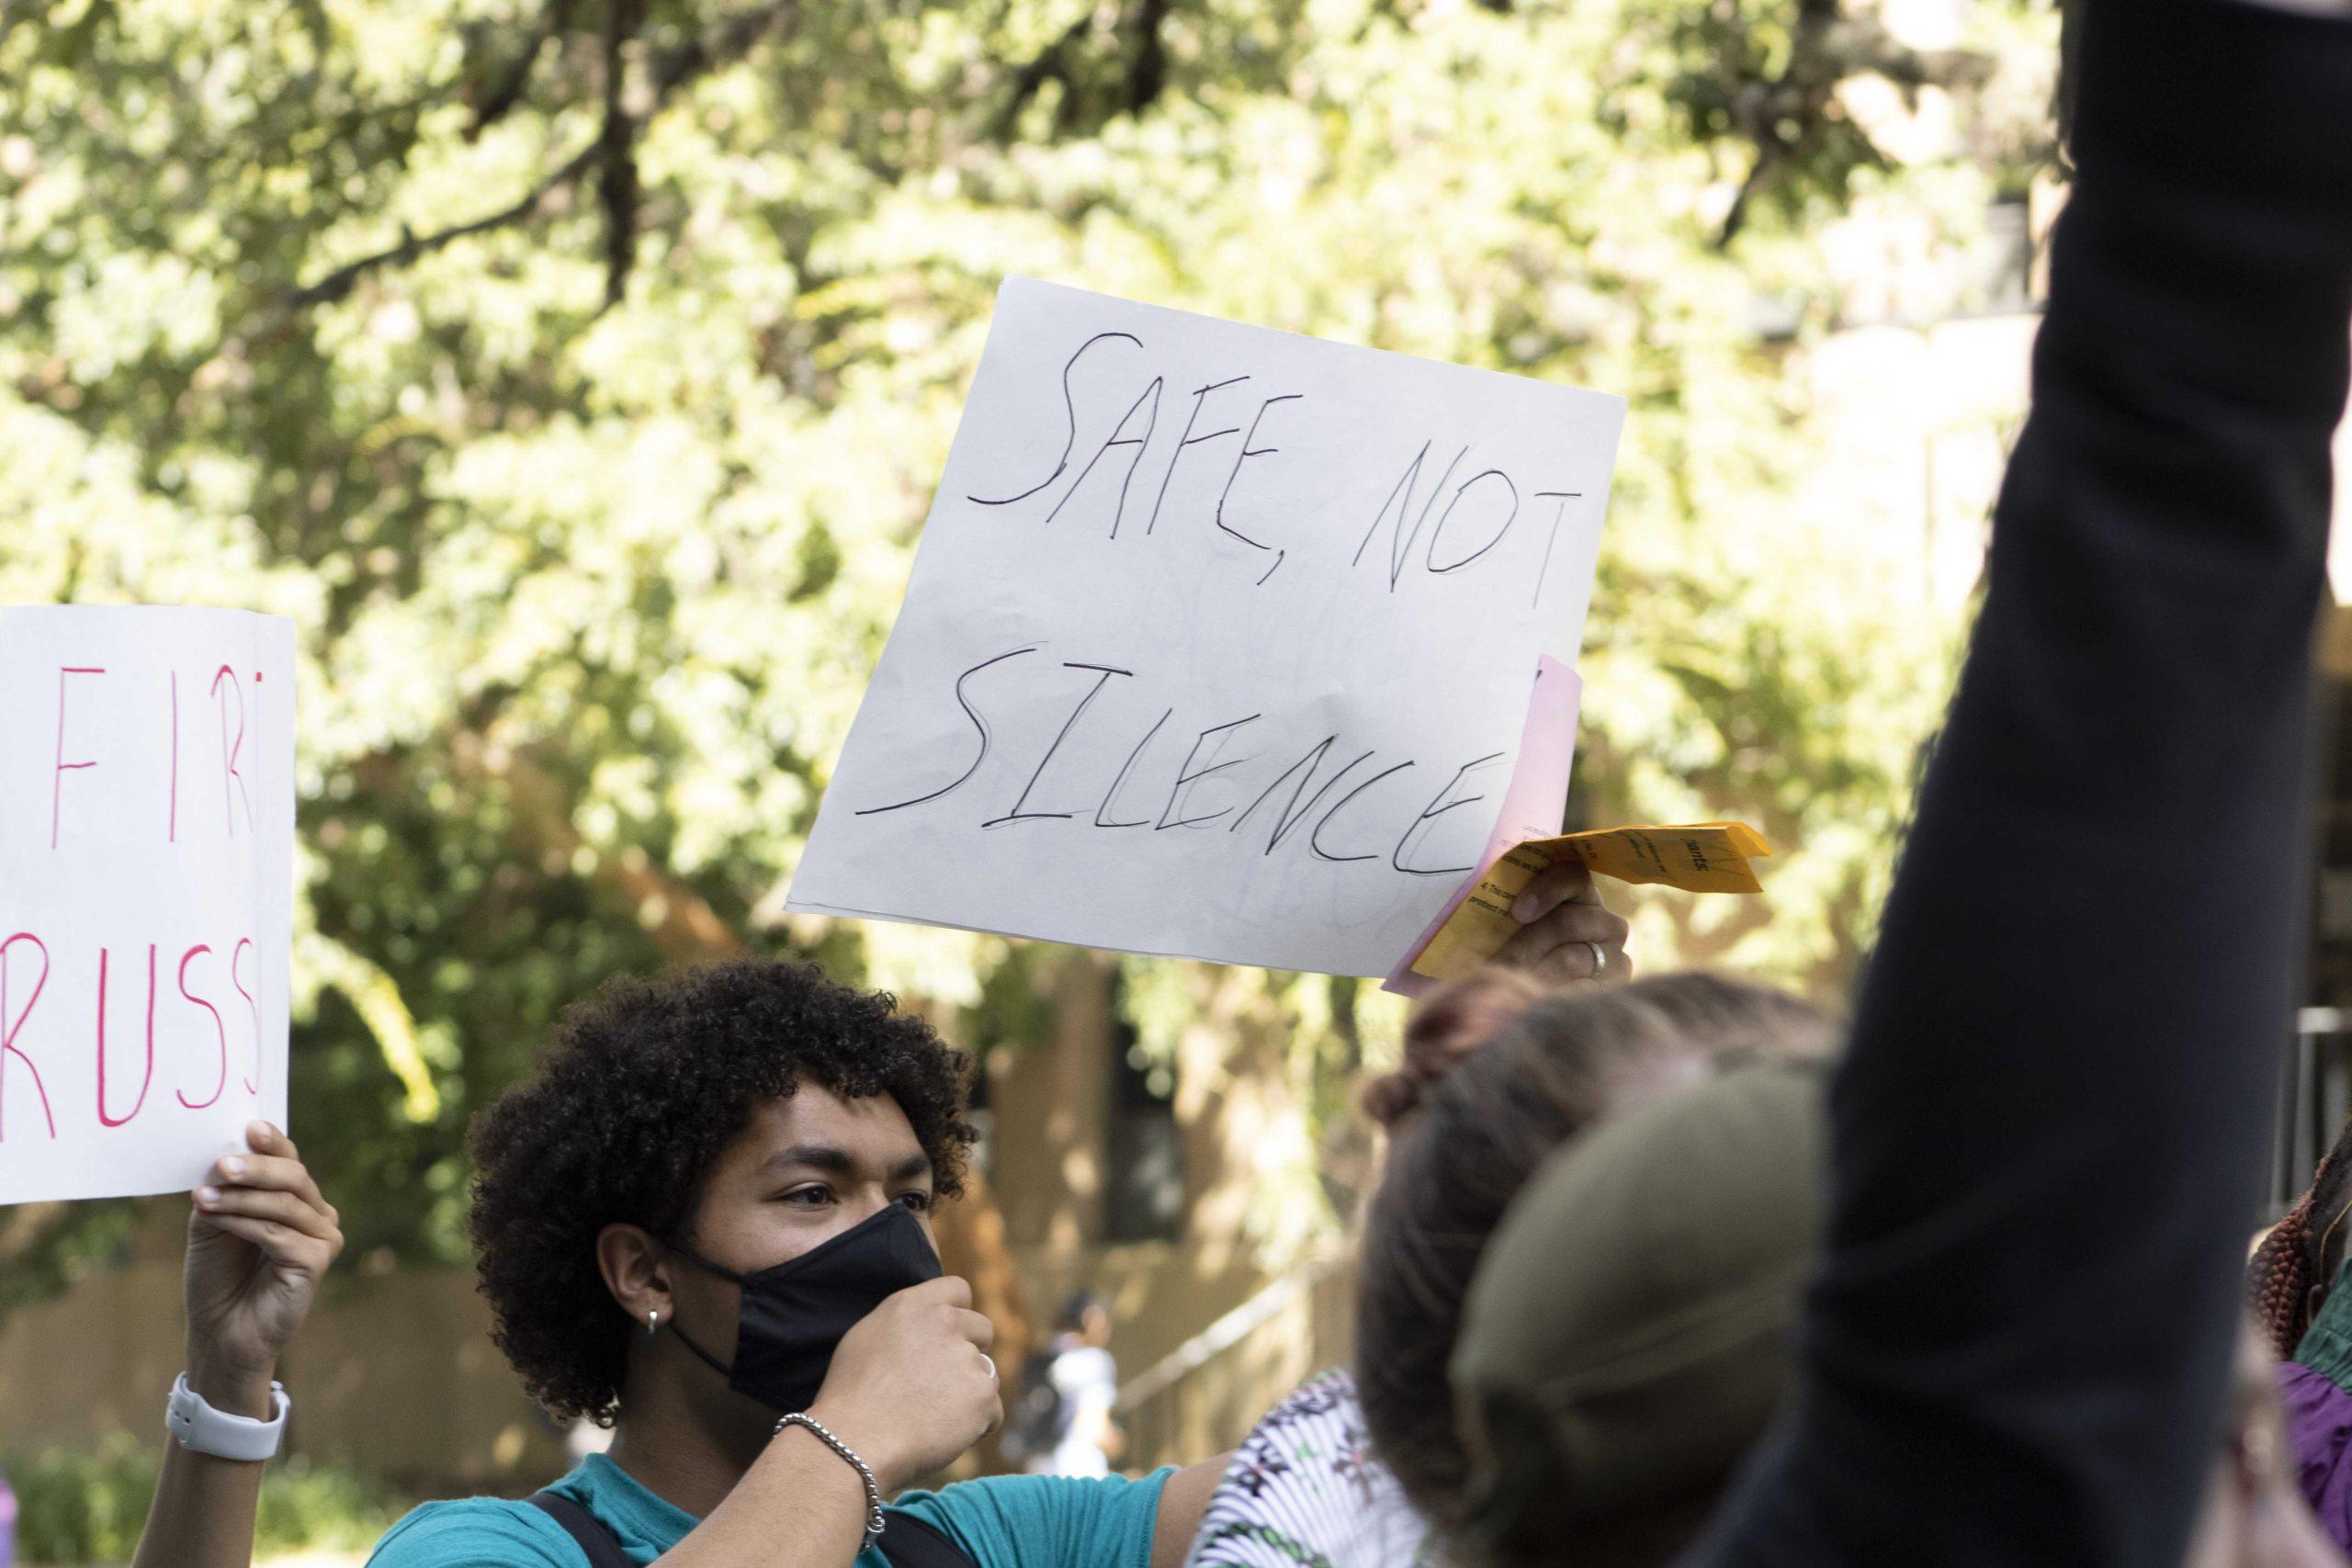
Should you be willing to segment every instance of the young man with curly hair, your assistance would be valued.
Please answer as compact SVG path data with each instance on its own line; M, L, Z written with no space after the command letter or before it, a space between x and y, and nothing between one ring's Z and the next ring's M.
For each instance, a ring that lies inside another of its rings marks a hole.
M472 1235L499 1344L548 1411L614 1427L614 1445L528 1502L476 1499L424 1505L378 1545L370 1568L586 1568L661 1562L667 1568L900 1568L935 1563L995 1568L1177 1568L1220 1467L1213 1464L1133 1480L1003 1476L882 1502L964 1453L1002 1416L989 1327L962 1280L942 1277L929 1230L933 1202L956 1194L973 1130L964 1119L964 1057L885 996L840 987L806 964L744 960L658 983L624 979L569 1014L538 1077L506 1094L476 1122Z
M387 1533L368 1568L1180 1568L1226 1461L1132 1479L1006 1475L898 1496L962 1455L1003 1418L991 1329L962 1280L943 1277L930 1231L933 1204L956 1195L974 1131L964 1118L967 1060L887 996L840 986L806 963L743 960L658 981L621 979L568 1014L538 1075L496 1101L474 1124L472 1237L498 1343L547 1410L614 1427L613 1446L528 1501L475 1499L424 1505ZM1606 908L1580 865L1539 876L1513 910L1522 926L1496 961L1564 982L1628 976L1625 921Z

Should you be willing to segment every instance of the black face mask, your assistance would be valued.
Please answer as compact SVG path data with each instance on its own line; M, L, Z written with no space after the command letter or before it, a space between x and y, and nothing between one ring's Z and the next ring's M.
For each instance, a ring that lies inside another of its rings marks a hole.
M782 1264L746 1276L718 1266L673 1242L674 1249L704 1269L738 1284L741 1300L733 1366L723 1365L672 1324L684 1347L729 1380L729 1387L783 1414L803 1411L817 1399L837 1345L849 1329L896 1292L941 1277L944 1269L912 1211L895 1201L877 1213Z

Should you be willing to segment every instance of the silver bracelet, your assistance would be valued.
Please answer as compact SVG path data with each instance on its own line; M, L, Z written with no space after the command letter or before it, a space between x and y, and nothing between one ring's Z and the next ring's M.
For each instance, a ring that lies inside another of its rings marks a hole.
M772 1436L780 1435L786 1427L804 1427L855 1470L865 1488L868 1508L865 1534L861 1550L871 1549L882 1535L886 1523L878 1482L870 1469L859 1456L819 1421L805 1413L793 1413L783 1416L776 1424Z

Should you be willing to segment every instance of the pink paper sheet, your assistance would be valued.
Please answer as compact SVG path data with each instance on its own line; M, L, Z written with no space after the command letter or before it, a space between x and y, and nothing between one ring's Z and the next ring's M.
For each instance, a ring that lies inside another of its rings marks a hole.
M1383 984L1384 990L1418 998L1437 983L1412 972L1410 965L1497 859L1519 842L1558 834L1562 829L1580 706L1581 681L1577 671L1547 655L1540 659L1516 766L1488 841L1476 868L1413 943Z

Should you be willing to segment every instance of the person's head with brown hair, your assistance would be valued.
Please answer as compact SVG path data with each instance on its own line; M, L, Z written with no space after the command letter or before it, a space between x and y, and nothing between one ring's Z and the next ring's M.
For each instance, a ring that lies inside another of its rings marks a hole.
M1450 1371L1456 1419L1472 1462L1453 1542L1457 1560L1489 1568L1532 1568L1571 1561L1585 1568L1658 1568L1681 1560L1800 1376L1797 1342L1805 1283L1816 1269L1827 1200L1829 1129L1821 1064L1781 1060L1736 1067L1693 1089L1623 1111L1573 1140L1532 1178L1491 1237L1464 1305ZM2248 1320L2188 1568L2346 1568L2301 1495L2271 1357Z
M1400 1066L1368 1082L1362 1096L1365 1112L1393 1137L1403 1129L1431 1088L1452 1069L1463 1055L1493 1039L1530 1008L1553 993L1523 970L1492 967L1432 991L1414 1011L1405 1035Z
M1374 1445L1415 1504L1443 1530L1457 1524L1468 1467L1447 1375L1465 1298L1490 1235L1532 1173L1566 1143L1602 1118L1709 1079L1736 1061L1826 1055L1835 1045L1835 1023L1823 1012L1787 994L1704 974L1686 974L1636 982L1612 990L1547 994L1514 978L1487 976L1434 994L1408 1031L1405 1067L1368 1089L1366 1106L1390 1128L1394 1140L1385 1175L1366 1214L1357 1314L1356 1381Z
M2276 1356L2292 1357L2345 1258L2352 1199L2352 1120L2347 1121L2336 1142L2318 1166L2311 1188L2260 1242L2247 1266L2246 1299L2256 1325Z

